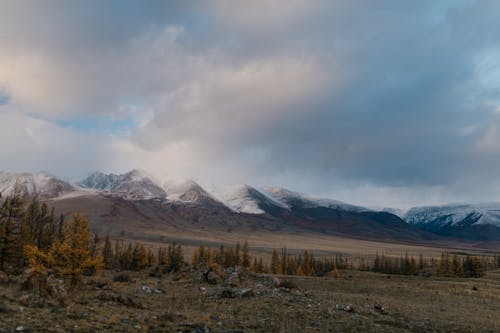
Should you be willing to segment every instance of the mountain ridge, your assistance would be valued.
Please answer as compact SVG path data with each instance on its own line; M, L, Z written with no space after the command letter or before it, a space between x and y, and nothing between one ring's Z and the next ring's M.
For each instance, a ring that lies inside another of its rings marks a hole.
M226 198L220 199L207 191L195 181L189 180L161 182L149 176L144 170L133 170L122 174L95 172L75 184L67 182L45 173L20 173L0 171L0 192L7 196L18 185L22 194L37 196L62 206L69 202L96 202L103 200L111 205L136 206L135 210L146 209L154 216L147 218L154 220L161 216L175 216L180 221L202 220L205 215L224 217L245 223L252 220L256 225L272 225L289 228L300 228L325 233L339 233L371 238L430 239L436 236L441 236L462 239L500 239L500 204L470 205L472 204L417 207L411 209L401 218L388 209L376 210L354 205L333 199L323 198L297 192L280 187L266 187L258 189L246 184L239 186ZM106 216L118 216L122 213L105 213ZM211 219L212 228L218 222L215 218ZM110 196L111 200L103 199Z

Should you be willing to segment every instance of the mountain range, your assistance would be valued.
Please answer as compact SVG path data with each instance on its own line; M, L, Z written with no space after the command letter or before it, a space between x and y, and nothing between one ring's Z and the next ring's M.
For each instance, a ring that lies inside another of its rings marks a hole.
M265 187L258 189L248 185L240 185L222 200L213 195L192 180L176 181L160 181L140 170L133 170L123 174L108 174L97 172L74 184L45 173L21 173L0 171L0 191L4 197L16 190L24 195L35 196L48 202L63 214L78 211L85 211L94 229L111 233L134 235L152 236L163 231L182 230L195 233L202 237L205 232L260 230L272 232L308 232L346 236L365 239L422 242L447 239L470 241L500 240L500 203L451 205L413 208L403 215L392 209L375 210L331 199L312 196L277 187Z

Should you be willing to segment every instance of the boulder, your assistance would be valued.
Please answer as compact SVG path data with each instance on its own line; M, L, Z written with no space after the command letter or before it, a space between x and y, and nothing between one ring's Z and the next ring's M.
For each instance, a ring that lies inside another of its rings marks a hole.
M348 304L343 307L343 311L352 313L353 311L354 313L354 308L352 304Z
M382 314L387 314L387 312L384 306L380 304L375 304L374 309L378 312Z

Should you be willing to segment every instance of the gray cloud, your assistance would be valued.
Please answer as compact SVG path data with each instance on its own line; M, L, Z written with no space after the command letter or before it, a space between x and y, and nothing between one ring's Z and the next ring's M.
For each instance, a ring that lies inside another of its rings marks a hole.
M194 177L206 182L248 182L256 184L281 184L304 191L333 196L363 204L405 205L460 200L500 200L497 166L500 162L500 48L495 46L500 37L500 6L494 1L382 1L375 6L371 1L288 1L226 1L197 2L118 1L73 3L61 2L3 2L0 6L0 53L0 86L9 91L9 112L18 112L24 120L35 115L48 123L85 116L133 119L138 126L126 133L105 136L66 129L55 131L62 136L85 138L79 149L88 151L93 143L91 161L76 167L78 173L97 168L120 170L138 166L156 173ZM75 166L51 163L58 158L32 160L9 156L3 147L1 163L19 166L30 164L45 169L66 170ZM68 147L59 147L57 155L69 157L75 142L66 140Z

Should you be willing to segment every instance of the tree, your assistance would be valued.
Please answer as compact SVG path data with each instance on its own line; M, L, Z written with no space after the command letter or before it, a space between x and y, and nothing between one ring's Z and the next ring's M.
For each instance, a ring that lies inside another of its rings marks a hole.
M83 274L89 275L94 274L102 267L102 256L97 256L93 259L90 254L89 243L89 229L87 220L85 216L79 214L75 214L72 219L65 223L63 227L63 242L58 245L59 241L54 243L49 253L54 257L55 264L59 266L61 275L69 279L70 287L76 287L80 282Z
M241 265L245 268L249 268L250 266L250 260L251 260L249 252L248 243L245 239L245 241L242 250L242 261Z
M24 201L16 187L16 188L13 194L7 197L0 207L0 270L22 268L24 255L23 254L23 242L22 235L21 220L23 213L22 208Z
M114 267L114 255L112 246L111 241L109 235L107 235L105 239L105 242L103 252L103 256L104 266L106 269L110 269Z
M280 258L278 253L276 249L274 249L272 254L271 263L271 271L273 274L277 274L281 271L280 262Z
M459 277L463 277L464 273L463 269L463 265L458 256L454 254L453 258L453 262L452 267L453 265L453 270L454 276Z
M238 241L236 245L234 256L234 266L239 266L241 262L240 252L241 248L239 241Z
M464 261L463 266L463 272L465 277L469 277L476 278L481 277L485 275L485 267L484 263L480 260L480 258L473 256L467 256Z
M136 244L133 251L132 256L132 258L131 269L136 270L141 270L147 266L148 266L148 259L147 252L145 248L142 244Z

